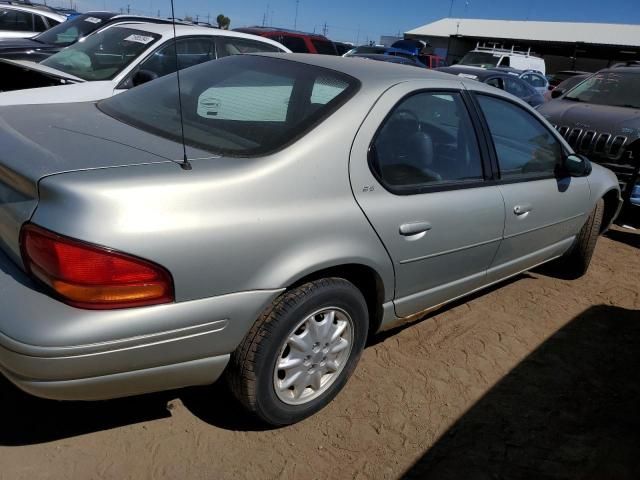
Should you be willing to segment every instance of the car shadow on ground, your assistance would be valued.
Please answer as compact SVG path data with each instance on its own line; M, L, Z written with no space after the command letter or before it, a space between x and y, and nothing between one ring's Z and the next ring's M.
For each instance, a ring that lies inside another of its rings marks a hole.
M199 419L213 426L229 430L246 431L261 431L269 428L248 414L239 404L228 389L224 381L219 381L210 386L188 388L113 400L89 402L61 402L37 398L21 391L0 375L0 406L5 414L0 432L0 446L13 446L37 444L139 423L171 417L170 402L175 399L180 399L185 407ZM368 347L375 345L418 322L427 321L433 316L458 306L490 292L531 276L525 273L447 305L441 309L371 338Z
M629 480L640 478L640 330L640 311L602 305L589 308L549 338L493 387L454 424L403 476L408 479L539 479Z
M607 237L618 242L624 243L630 246L640 249L640 230L620 229L610 229L606 234Z

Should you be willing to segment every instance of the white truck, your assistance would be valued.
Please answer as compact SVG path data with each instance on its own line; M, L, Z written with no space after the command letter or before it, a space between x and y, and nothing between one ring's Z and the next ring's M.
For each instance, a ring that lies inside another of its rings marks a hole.
M545 75L546 71L544 60L541 58L531 54L530 48L526 51L516 51L514 46L510 49L482 46L478 43L475 49L465 54L458 64L483 68L500 67L509 67L521 70L535 70Z

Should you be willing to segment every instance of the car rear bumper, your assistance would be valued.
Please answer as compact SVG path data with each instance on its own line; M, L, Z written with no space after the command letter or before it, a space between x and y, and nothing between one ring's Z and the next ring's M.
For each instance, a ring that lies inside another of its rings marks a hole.
M265 307L279 294L281 290L266 290L236 293L203 299L149 307L106 311L83 310L67 306L40 291L7 257L0 252L0 372L21 389L41 397L65 400L90 400L111 398L213 382L221 375L233 351Z

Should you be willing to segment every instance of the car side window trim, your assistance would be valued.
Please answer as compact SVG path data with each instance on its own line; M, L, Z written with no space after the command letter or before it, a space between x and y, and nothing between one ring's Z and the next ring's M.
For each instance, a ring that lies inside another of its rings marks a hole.
M485 141L489 142L488 145L492 168L494 175L494 179L488 183L493 185L508 184L558 178L555 173L549 174L539 174L523 175L512 178L502 178L500 172L497 153L493 139L491 135L488 123L476 97L482 96L494 98L508 103L524 111L555 138L561 146L563 155L567 155L571 153L566 147L562 138L556 130L547 125L534 115L529 112L521 105L508 98L488 92L471 91L469 94L470 100L473 104L483 128L486 133Z
M376 180L385 190L394 195L400 196L415 195L437 192L489 186L492 179L492 169L488 155L487 145L485 144L484 133L479 131L483 127L474 111L475 108L466 90L451 88L444 88L432 89L426 88L413 91L401 97L389 111L385 117L380 123L367 149L367 163L370 171ZM483 179L463 180L421 185L417 186L412 185L405 188L397 186L390 188L377 172L374 166L375 145L382 128L398 106L411 97L422 93L433 94L455 94L460 95L463 104L469 117L477 144L483 172Z

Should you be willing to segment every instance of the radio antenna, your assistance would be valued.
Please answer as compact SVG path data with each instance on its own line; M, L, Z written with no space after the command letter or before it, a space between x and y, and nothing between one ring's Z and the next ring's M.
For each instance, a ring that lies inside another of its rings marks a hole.
M181 94L182 93L180 79L180 68L177 50L176 20L175 15L174 0L171 0L171 7L172 21L174 36L174 48L176 67L176 71L178 91L178 98L180 121L182 145L183 149L183 160L180 164L181 168L185 170L191 170L192 168L187 156L185 138L184 125L183 108Z

